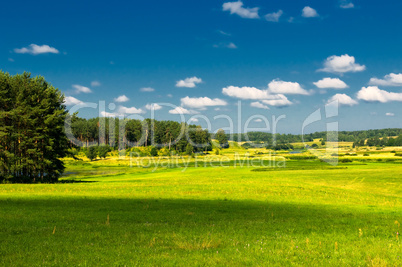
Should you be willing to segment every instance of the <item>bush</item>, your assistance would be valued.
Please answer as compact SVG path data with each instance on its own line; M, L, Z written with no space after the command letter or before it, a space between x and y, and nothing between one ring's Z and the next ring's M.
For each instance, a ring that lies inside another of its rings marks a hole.
M354 161L352 159L344 158L343 158L338 160L340 161L338 162L343 163L349 163Z
M102 145L98 147L98 155L100 158L104 158L105 159L107 155L107 153L111 152L111 149L109 145Z
M402 152L399 152L395 153L395 156L401 156L402 158Z
M90 146L89 148L88 146L86 153L86 157L91 161L97 158L97 153L98 151L97 146Z
M366 153L364 153L363 156L370 156L370 154Z

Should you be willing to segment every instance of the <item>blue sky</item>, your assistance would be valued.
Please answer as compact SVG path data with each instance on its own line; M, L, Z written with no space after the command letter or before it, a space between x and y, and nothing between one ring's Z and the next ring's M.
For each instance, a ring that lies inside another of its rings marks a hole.
M339 116L331 119L339 121L339 130L352 130L393 127L401 127L402 69L401 1L345 1L333 0L323 1L303 0L185 1L70 1L4 2L0 11L0 21L3 26L0 41L0 69L13 74L29 71L34 75L41 75L67 95L69 109L76 103L105 101L107 107L113 103L104 115L118 115L150 117L149 103L170 103L178 108L165 106L155 111L156 119L180 120L177 110L185 113L186 121L196 114L193 123L208 127L202 116L210 119L212 131L229 126L226 119L213 119L218 115L227 115L233 119L236 130L238 118L238 101L241 101L242 127L251 116L258 114L268 118L272 128L272 116L287 116L279 122L277 131L283 133L300 133L303 122L309 115L332 99L339 99ZM80 110L80 117L95 117L100 111L87 108ZM323 120L308 127L307 131L325 130L327 121ZM264 123L255 118L250 120L250 126L264 130Z

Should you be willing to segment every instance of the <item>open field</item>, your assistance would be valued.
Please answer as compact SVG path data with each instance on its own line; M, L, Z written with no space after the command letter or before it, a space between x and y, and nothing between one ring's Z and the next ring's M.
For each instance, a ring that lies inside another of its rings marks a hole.
M358 151L356 157L343 150L340 158L349 158L354 161L333 166L318 160L292 159L285 154L269 155L265 149L242 149L233 147L216 156L201 156L197 158L156 158L124 159L112 158L92 162L67 160L67 174L59 184L0 184L0 266L31 265L119 265L123 266L164 265L296 265L337 266L341 265L366 266L402 266L401 226L402 220L402 157L398 157L388 151L383 153L371 151L369 156L364 156L365 151ZM241 153L242 168L236 158L235 152Z

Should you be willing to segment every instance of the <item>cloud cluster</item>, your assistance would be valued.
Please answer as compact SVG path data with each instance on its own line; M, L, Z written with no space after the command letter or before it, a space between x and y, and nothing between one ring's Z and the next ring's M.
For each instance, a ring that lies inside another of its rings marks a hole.
M330 78L326 77L328 78L324 78L318 81L313 83L315 86L321 89L343 89L348 88L348 85L344 82L338 78Z
M91 83L91 87L96 87L101 86L101 83L100 82L95 80L96 81L92 81Z
M194 76L194 77L184 79L176 82L176 87L181 87L192 88L196 87L196 84L202 83L202 79Z
M258 7L252 8L247 8L243 7L243 3L242 1L239 1L235 2L227 2L222 5L223 11L229 11L231 15L232 14L236 14L243 18L254 19L258 19L259 17L258 13L259 9Z
M402 93L398 93L390 92L383 90L380 89L376 86L370 86L366 87L362 87L362 88L357 94L357 98L361 100L363 100L367 102L377 102L386 103L392 101L402 101Z
M35 55L48 53L59 54L59 51L55 48L48 45L41 45L31 44L27 47L24 47L19 49L17 48L14 49L15 54L16 53L23 54L28 54Z
M206 107L215 106L226 106L227 104L227 102L223 100L218 98L212 99L207 97L191 98L187 96L183 98L182 97L181 102L182 106L199 109L205 109Z
M366 69L365 65L361 65L356 63L355 61L355 57L344 54L346 55L337 56L335 55L328 57L324 63L324 68L317 70L320 71L325 72L342 74L348 72L360 72L365 70Z
M389 74L384 76L384 79L372 78L371 79L370 78L369 85L388 86L402 86L402 73L397 74L393 73L391 73Z

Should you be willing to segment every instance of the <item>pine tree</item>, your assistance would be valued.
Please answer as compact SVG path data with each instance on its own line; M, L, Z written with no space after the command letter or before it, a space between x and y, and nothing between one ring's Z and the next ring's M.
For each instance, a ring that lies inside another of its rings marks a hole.
M59 159L66 155L68 146L67 138L64 132L64 123L67 112L63 104L64 98L60 91L47 83L43 77L39 77L31 78L30 73L24 73L20 75L11 76L0 71L0 174L0 179L12 182L55 182L64 170L63 162Z

